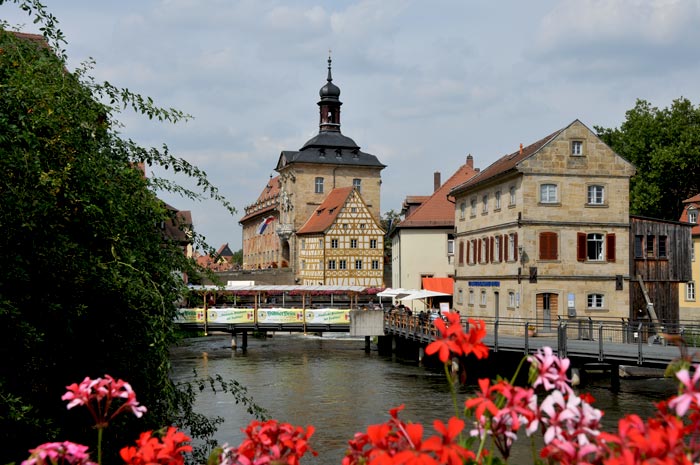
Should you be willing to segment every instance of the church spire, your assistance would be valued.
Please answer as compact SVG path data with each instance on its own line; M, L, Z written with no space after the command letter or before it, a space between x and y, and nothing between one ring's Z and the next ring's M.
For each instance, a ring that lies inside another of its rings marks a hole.
M318 103L320 110L320 131L340 131L340 107L343 103L339 101L340 90L332 81L332 72L331 68L332 62L329 50L327 83L320 89L319 94L321 99Z

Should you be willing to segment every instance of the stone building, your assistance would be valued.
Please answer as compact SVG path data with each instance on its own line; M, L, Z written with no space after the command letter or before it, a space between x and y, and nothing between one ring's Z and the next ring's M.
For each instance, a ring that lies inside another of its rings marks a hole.
M380 200L381 172L385 167L375 155L363 152L354 140L341 133L341 111L340 90L333 82L329 57L327 80L319 92L319 133L308 141L297 151L282 151L275 169L280 175L272 179L268 194L263 192L256 202L246 208L246 215L239 221L243 227L243 261L249 269L251 264L270 267L273 262L282 267L288 266L293 268L297 281L301 281L301 263L299 259L300 243L296 234L335 189L346 187L353 187L376 223L380 217ZM269 242L262 243L257 237L259 225L268 220L271 226L264 230L270 235Z
M576 120L569 125L528 146L503 157L449 193L455 198L455 238L457 250L454 306L464 315L503 318L514 317L531 319L544 332L554 330L557 317L628 317L630 305L629 280L629 180L636 170L631 164L615 153L581 122Z

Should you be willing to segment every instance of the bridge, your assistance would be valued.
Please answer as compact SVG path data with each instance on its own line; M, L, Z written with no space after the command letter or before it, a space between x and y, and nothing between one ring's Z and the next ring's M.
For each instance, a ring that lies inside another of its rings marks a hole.
M558 356L571 358L573 366L581 367L592 364L608 367L611 372L613 387L617 382L615 368L623 365L662 369L681 356L688 356L688 349L700 346L700 325L691 321L680 322L658 326L648 321L631 321L627 319L613 319L571 318L554 320L545 325L524 319L511 318L491 319L485 318L487 334L484 342L494 352L530 354L545 346L551 347ZM354 336L365 336L366 347L369 351L369 336L387 336L413 342L418 351L418 359L422 359L424 348L437 337L437 330L432 322L413 315L396 312L366 311L335 307L313 308L257 307L207 307L182 309L176 322L182 327L207 331L224 331L232 334L232 346L237 346L236 335L241 334L243 338L243 348L247 347L247 332L288 332L321 333L328 332L349 333ZM377 320L369 331L367 325L354 329L352 322L361 317ZM468 318L462 317L462 323L468 331ZM531 327L537 327L537 333L533 335Z
M679 322L659 327L648 321L631 321L627 319L559 319L542 328L543 324L536 326L533 321L515 318L491 319L485 321L487 335L483 341L494 353L503 352L530 354L545 346L550 346L558 356L570 358L573 367L582 368L586 366L607 367L611 374L611 382L614 389L619 386L619 365L663 369L681 356L688 357L688 348L696 348L700 343L700 326L695 322ZM419 360L422 356L424 347L437 337L437 330L433 324L405 314L393 313L385 315L385 334L415 342L419 348ZM466 332L469 327L468 319L463 317L461 321ZM531 327L541 328L533 334Z

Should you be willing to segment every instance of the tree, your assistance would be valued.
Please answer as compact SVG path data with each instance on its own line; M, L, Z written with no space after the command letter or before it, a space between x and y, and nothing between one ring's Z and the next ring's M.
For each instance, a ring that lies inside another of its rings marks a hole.
M386 211L380 221L382 227L386 232L384 238L384 253L385 263L387 260L391 261L392 251L392 246L391 233L396 226L400 221L400 214L392 209L387 212Z
M240 249L233 253L232 262L234 264L240 266L242 266L243 260L243 253L242 249Z
M120 447L136 438L136 432L192 420L192 394L178 390L169 378L168 346L174 341L173 321L184 284L178 272L197 273L194 262L184 256L180 247L165 234L159 225L176 218L153 191L165 188L191 198L208 195L235 211L199 169L169 154L167 145L159 149L142 147L118 134L117 112L128 107L154 120L176 122L189 117L182 112L155 106L150 99L106 83L96 84L89 76L90 65L68 73L56 19L36 0L13 1L41 23L46 41L31 40L7 31L7 24L0 24L0 155L0 199L0 324L4 330L0 343L0 440L5 461L26 459L29 448L50 440L70 440L94 446L94 435L86 418L58 402L68 384L108 374L129 381L149 411L141 420L125 419L109 428L113 444ZM142 163L164 167L194 178L203 191L199 194L163 179L145 178L137 166Z
M700 193L700 106L696 107L687 99L680 98L673 101L670 108L659 109L644 100L638 100L634 108L627 111L625 120L619 129L595 127L600 137L617 153L635 165L638 173L631 179L630 194L630 211L634 214L670 220L679 220L683 206L682 201Z

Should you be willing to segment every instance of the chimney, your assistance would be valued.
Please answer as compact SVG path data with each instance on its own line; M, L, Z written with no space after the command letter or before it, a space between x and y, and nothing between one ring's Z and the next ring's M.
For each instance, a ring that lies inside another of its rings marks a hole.
M468 167L473 169L473 158L471 154L468 154L466 160L466 164Z
M441 173L439 172L434 172L434 192L435 192L440 188L441 184Z

